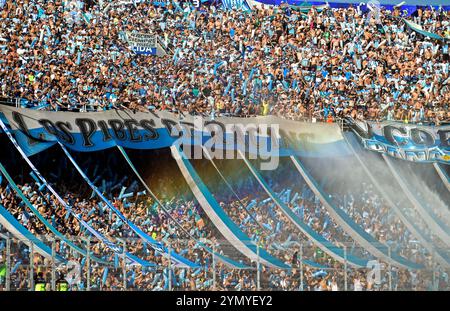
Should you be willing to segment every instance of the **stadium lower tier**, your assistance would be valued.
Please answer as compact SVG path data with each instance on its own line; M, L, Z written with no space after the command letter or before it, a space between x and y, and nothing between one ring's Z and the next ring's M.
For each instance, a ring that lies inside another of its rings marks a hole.
M173 158L170 150L128 150L117 148L91 153L77 153L56 145L29 158L13 143L14 137L0 136L6 151L0 158L1 181L0 186L0 288L10 290L261 290L448 290L448 249L445 237L436 235L431 226L419 216L425 212L434 215L431 219L445 230L448 193L437 173L422 174L422 184L416 183L413 177L426 166L408 171L408 185L422 191L419 199L437 203L420 211L401 186L393 183L396 191L384 189L379 180L386 179L395 171L401 183L405 168L394 162L389 168L382 156L367 157L367 165L386 165L382 171L370 175L358 164L358 156L366 156L363 150L355 150L355 156L335 159L280 158L278 169L270 171L259 170L260 161L249 159L224 160ZM437 184L434 192L430 194L427 184Z

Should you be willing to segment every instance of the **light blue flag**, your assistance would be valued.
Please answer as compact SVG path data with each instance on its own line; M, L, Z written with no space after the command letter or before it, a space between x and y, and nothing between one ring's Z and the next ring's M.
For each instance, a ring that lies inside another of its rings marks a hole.
M174 53L173 60L174 64L176 64L178 60L178 55L180 51L180 48L177 48Z
M128 187L123 186L119 194L118 198L119 200L123 198L124 193L127 188Z
M122 199L125 199L133 196L133 192L129 192L131 193L127 193L122 195Z
M224 62L222 61L219 62L214 65L213 74L215 76L216 76L217 70L220 66L222 66Z
M46 188L45 184L43 184L41 185L40 186L38 189L40 193L41 192Z
M76 65L80 65L81 61L81 51L78 51L77 56L77 58Z
M255 70L255 68L252 68L250 74L249 73L249 78L247 79L252 80Z
M35 172L30 172L30 176L35 180L38 185L40 185L39 179L37 177L34 173Z
M244 96L247 94L247 89L248 79L247 79L243 82L242 87L242 89L241 89Z
M89 13L83 13L82 15L87 24L90 24L91 14Z
M131 274L130 282L131 286L134 286L135 280L135 271L133 270Z
M119 266L119 257L117 253L115 253L114 256L114 267L116 270Z
M94 212L95 214L95 210L96 210L94 206L89 212L87 216L90 217Z
M175 12L179 12L180 11L182 12L183 10L180 6L178 2L176 1L172 1L173 5L174 3L175 8Z
M110 268L106 267L103 273L102 280L102 282L103 286L106 282L108 276L109 270L109 269Z
M235 30L233 28L229 30L231 31L229 33L231 38L233 39L235 34Z
M30 46L32 49L34 47L38 39L39 38L34 38Z
M14 274L17 270L21 264L22 262L20 259L13 267L11 271L11 274Z

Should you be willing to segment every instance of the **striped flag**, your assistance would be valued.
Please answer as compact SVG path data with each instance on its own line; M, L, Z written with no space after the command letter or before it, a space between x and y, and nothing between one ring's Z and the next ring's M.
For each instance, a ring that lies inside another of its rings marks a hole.
M230 10L235 9L242 9L249 10L249 8L247 4L244 0L222 0L222 4L224 9Z

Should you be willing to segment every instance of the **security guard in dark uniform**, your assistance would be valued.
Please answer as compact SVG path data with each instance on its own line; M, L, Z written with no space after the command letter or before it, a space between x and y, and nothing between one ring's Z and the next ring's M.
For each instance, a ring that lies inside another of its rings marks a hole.
M56 282L56 291L68 291L69 289L69 285L67 281L64 277L64 275L63 273L59 273L59 277L57 281Z
M43 276L44 276L42 272L38 272L36 276L35 277L35 291L46 291L46 282Z

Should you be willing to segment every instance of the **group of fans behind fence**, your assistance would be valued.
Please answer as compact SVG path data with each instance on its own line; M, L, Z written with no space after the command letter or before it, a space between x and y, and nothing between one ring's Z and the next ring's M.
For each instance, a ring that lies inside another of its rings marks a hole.
M54 186L57 191L65 194L63 200L89 225L115 243L125 243L127 252L157 266L149 267L126 264L127 277L124 284L123 258L106 245L91 236L90 248L92 256L113 264L109 265L90 259L90 288L94 290L144 289L149 290L204 290L209 289L254 290L258 288L277 290L299 290L303 281L303 290L401 290L406 289L433 290L433 277L440 282L439 289L448 289L448 271L436 268L432 257L418 244L399 220L392 216L387 204L369 184L363 184L360 192L332 194L337 204L367 232L406 258L425 265L424 269L416 271L393 267L382 261L379 281L368 277L371 268L358 269L348 266L345 274L345 264L335 260L307 239L261 190L251 176L240 175L238 184L231 185L236 191L217 190L215 196L228 217L256 244L291 267L287 270L262 267L258 285L256 262L251 262L222 237L195 199L170 174L159 176L153 188L170 217L152 197L143 193L135 178L119 167L115 170L97 170L97 161L87 161L86 172L96 171L97 180L107 179L104 195L126 218L156 240L198 265L198 268L178 268L142 239L84 184L76 182L77 171L67 166ZM315 231L337 246L346 249L348 255L370 258L370 254L360 246L333 221L327 210L304 182L293 185L293 172L285 165L271 175L274 190L295 214ZM49 191L34 179L31 174L18 173L12 179L22 181L19 188L39 213L56 229L81 248L87 248L86 238L90 235L83 227ZM40 237L51 247L51 232L22 201L14 190L4 181L0 186L0 203L33 234ZM11 280L13 289L26 289L29 285L29 247L17 240L12 246ZM69 290L87 290L86 258L71 251L69 245L57 239L54 246L59 255L80 263L82 272L80 278L70 283ZM36 271L45 280L46 290L51 290L52 270L51 262L36 254L33 258ZM214 251L247 265L248 269L232 269L204 249L197 241L203 241ZM64 160L50 152L40 163L52 163L52 167L63 167ZM70 269L63 265L56 268L56 277L66 275ZM110 164L117 155L113 153L103 153L105 163ZM134 194L120 199L122 186ZM307 265L304 260L315 262L324 268ZM5 241L2 240L2 256L5 261ZM50 168L45 166L43 172L47 176Z

